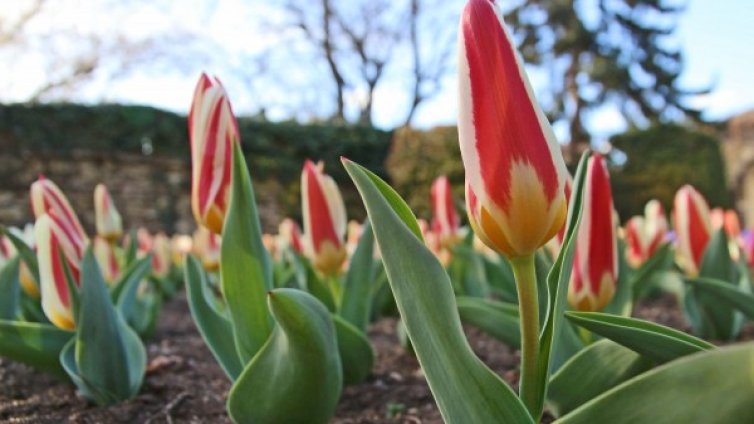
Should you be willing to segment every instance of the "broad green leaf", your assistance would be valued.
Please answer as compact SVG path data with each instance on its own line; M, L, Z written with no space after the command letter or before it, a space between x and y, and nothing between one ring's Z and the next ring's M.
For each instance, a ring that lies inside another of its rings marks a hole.
M268 338L272 328L271 319L266 307L266 292L272 288L272 267L269 255L262 242L262 236L251 179L239 143L234 143L230 202L225 219L222 237L220 267L223 295L227 303L233 328L236 347L241 363L247 363L256 353Z
M694 286L697 291L705 293L719 302L737 310L744 314L750 320L754 320L754 295L730 284L726 282L714 279L701 278L687 279L688 283Z
M374 236L368 221L364 223L361 237L354 253L350 260L349 267L344 280L343 296L339 313L344 319L352 324L363 333L366 333L368 323L371 312L371 297L376 269L374 265Z
M482 257L470 246L464 244L460 244L454 247L452 266L457 266L459 272L458 281L456 281L460 286L460 291L463 295L481 298L489 298L490 290L487 279L484 261Z
M512 269L510 265L506 259L498 255L497 259L484 258L485 268L485 272L488 278L490 289L494 294L502 300L507 302L518 303L517 291Z
M124 251L125 261L127 267L137 259L138 249L138 243L137 230L134 228L129 231L128 236L128 242Z
M344 384L355 384L364 381L370 374L374 361L374 352L365 334L358 329L353 325L338 315L332 316L337 336L337 342L343 370L343 378Z
M0 270L0 320L12 320L16 318L20 311L20 284L18 280L19 276L19 269L20 261L17 256L7 262Z
M236 380L243 368L237 353L233 333L232 325L229 320L218 313L212 305L207 301L204 288L208 285L207 276L199 261L192 255L187 255L185 265L186 282L188 303L193 320L208 347L220 365L232 381Z
M140 320L144 311L139 311L137 296L139 287L145 277L151 268L151 255L133 262L122 278L118 282L117 298L114 298L115 303L121 314L132 328L137 329L136 322Z
M239 423L327 423L334 413L342 388L342 372L336 337L336 331L329 311L315 298L304 291L293 289L277 289L269 292L269 308L277 324L267 341L252 360L247 365L229 393L228 412L233 421Z
M718 424L754 422L754 344L748 343L694 354L671 362L642 374L611 389L555 422L559 424L592 424L596 423L629 424L647 423L658 424L699 423Z
M133 261L130 264L112 286L111 291L111 297L116 304L119 303L125 290L133 290L134 285L138 287L138 283L144 278L151 269L151 265L152 255L150 254L141 259Z
M573 322L586 329L635 351L640 354L660 363L670 361L683 356L695 353L699 351L713 349L715 346L703 340L674 329L644 320L594 312L566 312L566 317Z
M541 415L547 393L547 386L551 373L556 367L556 359L561 362L566 358L563 347L560 342L562 340L563 314L566 304L566 297L573 264L575 248L575 239L582 215L582 201L585 182L586 166L589 154L585 152L579 163L574 180L572 196L570 200L564 240L560 251L548 275L548 310L539 341L538 368L539 377L534 390L539 396L536 402L534 414L537 421Z
M631 350L604 338L586 347L571 358L553 375L549 384L547 405L550 412L557 417L567 413L615 386L651 368L654 362Z
M685 300L686 305L695 301L698 312L695 319L690 320L694 328L695 333L707 339L728 340L734 339L739 332L742 321L739 313L704 292L698 293L693 289L686 292L689 299ZM705 250L700 267L700 277L722 280L734 286L738 280L737 272L734 263L730 257L727 234L720 228L712 237Z
M304 258L301 263L304 265L306 273L306 290L326 306L329 311L335 313L337 310L336 300L333 291L328 284L327 277L321 277L314 268L311 263L311 262Z
M85 385L85 392L91 394L93 401L100 405L112 404L135 396L141 387L146 367L146 351L137 334L127 324L116 308L112 305L109 293L90 247L86 252L82 261L80 302L80 306L75 343L75 353L76 375L71 377L80 379Z
M21 259L26 264L33 276L36 282L40 282L37 257L34 251L21 239L12 231L10 231L5 227L1 227L1 231L15 247L18 252Z
M138 297L133 305L128 323L135 332L143 339L149 338L154 334L162 304L162 296L150 286L150 289Z
M405 202L385 183L369 171L351 161L344 161L344 165L358 189L366 208L381 251L388 278L402 319L445 423L533 423L532 419L521 402L508 385L493 372L473 353L463 332L450 280L442 265L425 246L418 232L418 225Z
M518 307L514 304L498 301L473 297L457 297L456 301L460 317L463 322L476 327L500 341L514 348L520 348L520 325L518 315Z
M62 330L52 325L28 322L0 320L0 355L9 359L26 364L39 370L52 373L56 375L65 377L65 373L61 367L59 360L60 353L66 343L73 338L74 332Z

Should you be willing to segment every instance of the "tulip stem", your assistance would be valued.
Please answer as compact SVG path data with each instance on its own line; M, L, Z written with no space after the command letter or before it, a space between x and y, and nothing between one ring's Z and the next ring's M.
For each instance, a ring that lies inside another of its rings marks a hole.
M537 411L541 408L537 405L540 397L537 392L537 381L538 375L537 366L539 347L539 310L534 255L511 259L512 266L517 287L520 319L521 345L521 367L519 385L519 395L529 412L538 416Z

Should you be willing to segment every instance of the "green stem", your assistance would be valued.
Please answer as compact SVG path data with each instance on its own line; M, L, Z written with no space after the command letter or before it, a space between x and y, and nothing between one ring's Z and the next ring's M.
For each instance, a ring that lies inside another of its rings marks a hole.
M325 277L327 281L328 288L331 294L337 310L341 309L340 308L342 297L342 289L341 284L337 275L329 275Z
M537 366L539 347L539 310L534 255L514 258L511 262L516 282L518 295L520 320L521 344L521 368L519 390L519 396L531 414L536 415L539 408L537 404L539 397L536 392L538 386L537 381L538 375Z

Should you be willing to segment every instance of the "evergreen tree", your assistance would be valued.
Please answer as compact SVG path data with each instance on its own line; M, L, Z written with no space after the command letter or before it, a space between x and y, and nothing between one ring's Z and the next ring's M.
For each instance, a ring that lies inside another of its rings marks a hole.
M618 105L629 126L634 127L657 122L677 121L683 119L700 120L700 111L686 105L687 96L700 94L708 90L689 90L679 87L678 79L683 69L683 58L679 46L674 45L672 36L683 7L665 0L524 0L507 13L506 19L513 27L520 44L519 48L527 62L547 69L550 74L550 98L543 99L551 121L567 120L569 126L570 142L569 160L574 160L583 146L589 143L590 137L584 126L584 114L609 102Z

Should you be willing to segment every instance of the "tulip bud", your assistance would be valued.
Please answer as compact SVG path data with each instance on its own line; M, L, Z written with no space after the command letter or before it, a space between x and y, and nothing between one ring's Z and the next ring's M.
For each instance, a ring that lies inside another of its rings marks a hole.
M120 274L120 265L115 250L115 246L106 239L100 236L96 236L93 241L93 252L102 273L104 279L106 283L111 284L115 282Z
M285 218L279 225L278 229L281 247L290 247L295 253L303 253L304 250L301 238L301 231L297 222L290 218Z
M35 219L39 219L42 215L54 213L62 228L72 233L72 237L86 239L86 234L74 210L65 196L55 183L48 179L41 177L32 184L30 190L32 207Z
M223 86L216 77L214 81L202 74L196 87L188 119L191 147L192 169L192 207L196 222L217 234L221 234L230 195L229 191L231 179L233 141L240 142L240 136L235 118Z
M438 235L441 244L446 247L452 246L458 239L458 233L460 225L459 218L454 205L450 183L446 176L441 176L434 181L431 187L431 198L433 215L432 226L433 232Z
M303 216L307 254L317 269L327 275L336 275L340 270L343 263L346 259L347 253L344 243L347 222L345 208L340 192L334 180L323 172L321 165L317 166L308 159L304 166L301 186L302 194Z
M154 275L160 278L166 277L170 271L172 257L170 240L164 233L160 232L153 238L152 253L153 253L152 260L152 267Z
M111 242L115 242L122 236L123 230L121 217L113 202L108 190L104 184L98 184L95 188L94 195L95 217L97 234L101 237Z
M9 260L16 256L17 252L14 246L6 236L0 235L0 269L2 269Z
M65 272L64 262L67 266L75 284L79 286L80 267L86 245L89 241L72 232L66 227L69 223L57 216L57 210L53 209L47 214L42 214L37 220L35 226L35 235L37 247L37 255L39 267L42 305L45 314L52 323L60 328L71 329L75 327L75 323L71 307L71 300Z
M459 34L459 139L467 182L466 191L469 219L473 229L487 245L510 258L529 256L559 232L565 223L567 204L565 197L565 184L567 172L558 143L544 114L537 103L522 64L495 4L488 0L470 0L464 9Z
M177 234L172 237L171 242L171 250L173 253L173 264L176 266L183 266L187 254L191 253L193 249L193 240L190 236L186 235L179 235Z
M609 304L615 293L618 267L616 230L613 218L613 203L608 172L601 155L596 154L588 160L583 198L583 213L576 237L576 243L573 268L568 290L568 302L575 309L581 311L599 311Z
M627 244L626 256L629 264L634 267L638 267L652 257L657 250L665 241L668 229L668 225L664 210L661 204L658 200L654 199L648 202L645 207L644 216L637 216L633 217L627 222L625 231Z
M677 191L674 199L673 222L676 233L676 254L677 260L682 269L690 276L694 276L698 274L703 255L711 236L710 212L707 203L701 194L690 185L685 185Z
M219 267L221 244L221 238L216 234L203 227L199 227L194 234L193 244L194 252L201 261L205 269L210 272L216 271Z

